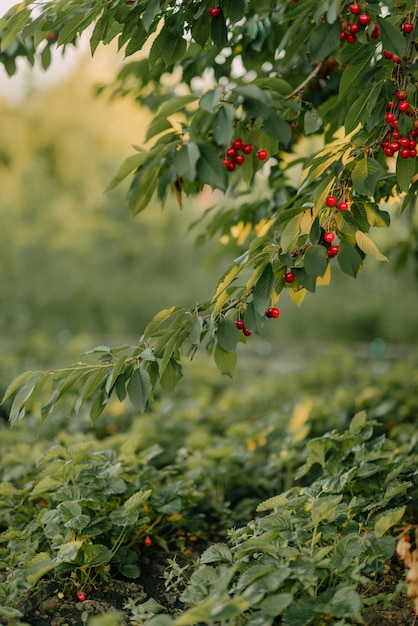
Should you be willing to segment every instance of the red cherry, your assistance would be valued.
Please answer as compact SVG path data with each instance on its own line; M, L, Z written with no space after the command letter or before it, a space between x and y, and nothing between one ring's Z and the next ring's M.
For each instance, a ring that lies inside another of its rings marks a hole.
M348 208L348 203L344 201L340 201L337 205L337 208L340 210L347 210Z
M390 124L393 129L396 129L398 125L398 121L399 121L398 119L394 119L392 123L391 121L391 124Z
M241 138L237 138L233 140L231 146L234 150L239 150L242 148L243 144L243 142Z
M325 202L328 207L331 207L335 206L336 202L336 196L332 195L330 195L326 197Z
M385 155L389 157L392 156L393 156L394 152L389 148L385 148L384 151Z
M257 158L261 161L267 160L268 154L267 150L263 149L262 149L257 152Z
M349 5L349 9L350 11L353 15L357 15L360 13L361 9L361 8L360 4L356 3L353 3Z
M400 146L403 148L409 148L409 144L410 142L409 138L405 137L401 137L399 141Z
M400 152L401 157L405 159L409 157L410 156L410 152L409 148L403 148Z
M250 330L248 328L244 328L243 330L243 334L246 336L250 336L252 334Z
M238 330L244 330L245 326L245 324L243 320L241 319L239 319L235 321L235 324Z
M218 17L220 14L221 13L221 9L218 7L210 7L208 11L209 15L213 18Z
M84 602L86 598L85 594L81 592L77 593L77 598L80 602Z
M393 62L395 63L399 63L401 62L401 58L397 55L393 54L392 57Z
M244 156L239 154L235 157L235 162L239 165L243 164L245 160Z
M400 132L396 129L394 129L392 133L392 135L393 139L397 140L401 138L401 136Z
M242 145L242 150L244 153L245 154L251 154L253 150L253 147L251 143L247 143Z
M348 44L354 44L356 41L356 37L355 35L350 33L346 35L346 40Z
M329 258L333 258L334 257L338 254L339 246L337 245L331 245L327 250L327 255Z
M227 148L225 152L227 157L234 157L236 154L236 152L234 148L230 147L228 148Z
M409 103L406 101L404 100L399 103L399 110L403 112L406 112L409 108Z
M375 23L373 30L371 34L371 38L376 39L378 39L380 36L380 32L377 24Z
M323 237L325 242L330 243L334 240L335 236L333 232L329 231L327 232L325 232Z
M57 34L55 32L51 31L52 32L48 32L45 37L47 41L55 41L57 38Z
M226 169L227 167L228 171L235 171L236 167L236 164L234 162L230 161L226 165Z
M284 275L284 278L285 282L290 284L294 282L295 280L295 276L294 272L290 271Z
M414 149L410 149L410 155L408 156L415 158L417 155L417 150L415 147Z
M409 140L408 146L411 150L416 148L417 144L417 143L414 139L410 139L412 140Z
M360 28L359 24L355 23L351 23L349 27L349 30L351 34L356 34L358 31L359 33Z
M144 540L144 545L148 547L152 545L152 539L148 536L146 536Z
M393 54L387 50L384 50L383 53L384 58L389 60L392 59L393 59Z
M396 95L399 101L400 100L405 100L407 96L407 94L405 90L404 89L400 89L396 91Z
M388 111L385 115L385 121L388 123L392 123L395 119L395 115L393 113L389 112Z
M412 23L406 22L402 24L402 30L405 34L409 34L410 33L414 30L414 26Z
M267 309L265 313L266 317L273 318L278 318L280 314L280 310L276 307L272 307L268 309Z
M343 31L341 31L340 34L340 40L342 41L346 40L346 33Z
M360 24L364 26L368 25L370 23L371 19L370 15L366 13L362 13L364 14L360 14L358 18Z
M400 146L399 142L397 141L391 141L389 144L389 148L394 152L398 151Z

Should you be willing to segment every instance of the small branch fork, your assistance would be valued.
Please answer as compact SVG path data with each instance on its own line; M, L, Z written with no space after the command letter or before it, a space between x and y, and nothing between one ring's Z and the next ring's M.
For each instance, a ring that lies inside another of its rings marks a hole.
M320 62L313 70L304 80L304 81L289 94L285 98L285 100L289 100L303 92L306 87L319 73L323 66Z

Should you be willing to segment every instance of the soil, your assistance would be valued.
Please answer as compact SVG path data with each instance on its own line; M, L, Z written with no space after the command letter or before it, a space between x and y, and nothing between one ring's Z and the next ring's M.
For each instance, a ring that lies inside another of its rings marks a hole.
M82 614L97 615L104 614L117 609L122 615L120 623L130 624L130 613L125 604L131 599L141 602L151 598L166 607L168 613L175 613L181 606L175 593L166 591L163 574L167 564L167 558L147 558L147 562L143 563L143 575L137 581L113 579L86 594L85 602L79 602L73 593L59 597L56 583L48 582L30 596L20 608L25 614L23 621L32 626L83 626ZM365 585L359 590L363 597L368 598L374 606L363 612L364 626L418 626L418 619L413 612L411 599L402 594L392 597L399 583L404 577L405 571L395 558L388 572L381 576L378 581ZM373 597L377 602L373 603Z

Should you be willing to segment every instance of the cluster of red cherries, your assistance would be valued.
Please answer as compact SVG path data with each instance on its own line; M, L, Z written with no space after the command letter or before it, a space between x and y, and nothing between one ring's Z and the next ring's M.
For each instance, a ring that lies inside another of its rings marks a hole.
M360 31L361 28L369 25L371 21L371 16L367 13L363 12L359 3L353 3L349 5L349 12L358 19L349 23L347 22L343 22L340 34L340 40L345 41L349 44L354 44L357 40L356 34ZM378 39L380 36L379 28L376 22L370 35L374 39Z
M225 156L222 161L228 171L232 172L236 169L237 165L242 165L245 160L245 155L250 155L253 151L253 145L250 143L244 143L241 138L235 138L230 145L225 151ZM261 161L267 160L268 152L264 148L257 151L257 158Z
M382 148L386 156L390 157L399 152L401 158L415 158L417 155L417 143L416 138L418 135L418 118L413 121L413 127L409 132L409 136L402 136L398 128L399 119L396 115L396 112L410 114L410 105L407 100L407 92L403 89L396 90L396 101L392 100L387 104L387 111L385 115L385 120L392 128L391 134L382 143Z
M240 318L235 321L235 324L238 330L241 330L245 336L249 336L253 333L245 326L245 324L244 320ZM268 318L272 318L276 319L280 316L280 312L279 308L275 307L269 307L265 312L265 316Z

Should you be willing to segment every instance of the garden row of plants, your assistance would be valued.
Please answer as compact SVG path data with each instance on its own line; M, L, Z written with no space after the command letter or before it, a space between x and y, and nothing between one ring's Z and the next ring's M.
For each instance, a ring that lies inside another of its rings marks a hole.
M0 623L23 624L25 601L37 590L52 580L57 591L75 597L103 584L110 578L137 579L142 572L145 555L162 560L169 557L166 576L177 599L176 610L164 608L157 598L140 605L132 598L130 623L154 626L205 624L306 626L312 624L361 624L370 607L385 600L362 593L362 588L388 571L399 537L411 534L416 523L418 440L416 429L418 368L409 356L401 360L371 357L361 360L353 354L337 351L285 371L286 361L254 355L242 362L236 380L226 383L206 364L192 363L185 382L173 393L158 397L151 410L139 417L127 403L113 403L93 428L85 414L69 417L69 405L39 428L36 411L13 429L3 425L0 446ZM402 575L396 594L408 591ZM199 545L200 558L191 559ZM188 565L180 569L175 558ZM113 624L125 623L117 615Z

